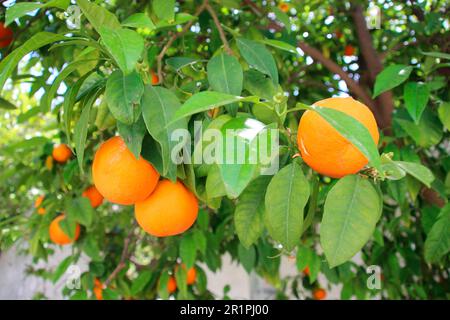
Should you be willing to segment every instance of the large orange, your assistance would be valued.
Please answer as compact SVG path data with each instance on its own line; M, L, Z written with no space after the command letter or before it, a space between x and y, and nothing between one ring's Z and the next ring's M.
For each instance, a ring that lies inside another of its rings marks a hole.
M42 203L45 197L42 195L35 200L34 207L38 209L37 210L38 214L42 215L46 213L46 209L42 207L41 206Z
M61 144L59 145L54 147L52 153L54 160L60 163L65 163L71 157L72 153L71 149L65 144Z
M103 143L97 151L94 158L92 169L94 183L99 192L109 201L117 204L130 205L147 198L155 188L159 179L159 174L150 163L141 157L137 160L127 147L124 141L120 137L116 136Z
M88 198L90 202L92 207L95 208L101 205L103 201L104 198L96 188L95 186L91 186L87 188L86 188L82 194L82 196Z
M349 141L345 138L315 111L308 110L302 116L299 125L297 139L299 150L304 161L313 169L319 173L330 177L337 178L356 173L365 166L368 162L367 158ZM316 102L314 105L322 107L335 109L353 117L360 122L367 128L376 144L378 143L379 137L376 121L371 111L363 104L350 97L335 97Z
M135 214L138 224L148 233L158 237L162 237L176 235L182 233L191 227L197 218L198 212L198 202L194 194L189 190L179 181L174 183L168 180L161 180L158 184L154 192L146 199L135 204Z
M9 46L13 39L13 32L9 27L5 27L4 23L2 22L0 22L0 48L4 48Z
M64 219L65 219L65 215L63 214L55 218L51 223L49 229L49 234L51 241L55 243L55 244L64 245L69 244L77 240L80 234L80 226L76 223L75 236L72 240L65 232L64 232L60 226L60 222Z

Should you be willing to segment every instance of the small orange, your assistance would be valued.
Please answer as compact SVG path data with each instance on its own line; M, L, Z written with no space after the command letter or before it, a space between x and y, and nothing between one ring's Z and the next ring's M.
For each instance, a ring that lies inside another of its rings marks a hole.
M353 56L355 53L355 48L351 45L347 45L344 50L344 55L347 56Z
M168 180L161 180L158 184L154 192L146 199L135 204L135 217L141 228L151 235L159 237L172 236L182 233L191 227L197 218L198 212L198 201L194 194L179 181L174 183Z
M313 290L313 296L315 300L321 300L325 299L327 295L325 290L321 288L317 288Z
M287 13L289 10L289 5L283 2L281 3L280 3L278 7L279 7L279 8L282 12Z
M99 279L95 278L94 282L94 286L93 291L95 296L97 300L103 300L103 296L102 293L103 289L103 285L101 281Z
M72 153L71 149L65 144L61 144L53 148L52 155L54 160L60 163L65 163L71 157Z
M42 195L35 200L34 207L37 208L37 213L41 215L45 214L46 213L46 209L42 207L41 206L42 203L45 197Z
M170 276L168 280L167 287L167 291L171 294L175 292L177 288L177 285L175 277L171 276Z
M88 198L90 201L92 207L95 208L101 205L103 201L104 198L96 188L95 186L89 186L82 194L82 196Z
M153 72L151 72L151 84L154 85L158 85L159 83L159 79L158 75Z
M51 241L55 243L55 244L64 245L69 244L77 240L80 234L80 226L76 223L75 235L74 239L71 239L62 229L59 224L64 218L65 220L65 215L61 214L52 221L49 228L49 234Z
M49 155L46 159L45 161L45 165L48 170L52 170L53 166L53 157Z
M187 272L186 284L190 285L194 284L196 280L196 271L195 267L191 267ZM183 269L187 269L186 268L185 264L183 264L181 265ZM177 272L178 268L178 264L175 268L175 272Z
M307 276L311 275L310 274L310 270L308 266L303 270L303 273Z
M121 137L116 136L103 143L97 151L94 158L92 169L93 179L95 186L102 196L111 202L124 205L130 205L147 198L155 188L159 179L159 174L152 165L140 156L137 160L133 154L132 154Z
M298 147L304 161L313 169L319 173L330 177L337 178L356 173L365 166L368 162L367 158L349 141L345 138L315 111L308 110L302 116L300 120L297 137ZM314 105L322 107L335 109L353 117L360 122L367 128L376 144L378 143L379 137L376 121L372 113L368 107L350 97L334 97L316 102Z

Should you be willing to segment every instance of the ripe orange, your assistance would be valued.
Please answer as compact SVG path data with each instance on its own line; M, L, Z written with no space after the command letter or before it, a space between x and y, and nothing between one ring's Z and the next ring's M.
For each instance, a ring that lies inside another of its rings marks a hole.
M42 195L35 200L34 207L37 208L37 213L41 215L45 214L46 213L46 209L42 207L41 206L42 203L45 197Z
M307 276L311 275L310 274L310 270L308 266L307 265L303 271L303 273Z
M189 190L179 181L174 183L168 180L161 180L158 184L154 192L146 199L135 204L135 217L140 226L148 233L154 236L161 237L176 235L182 233L191 227L197 218L198 212L198 202L193 193Z
M52 155L55 161L59 162L60 163L65 163L71 157L72 153L71 149L65 144L61 144L53 148Z
M351 45L347 45L344 50L344 55L347 56L353 56L355 53L355 48Z
M13 39L13 32L9 27L5 27L4 23L2 22L0 22L0 48L4 48L9 46Z
M278 7L279 7L279 8L282 12L287 13L289 10L289 5L283 2L281 3L280 3Z
M95 278L94 282L94 286L93 291L95 296L97 300L103 300L102 292L103 290L103 285L102 283L99 279Z
M118 135L103 143L97 151L95 155L92 167L93 178L95 186L102 196L111 202L126 205L130 205L147 198L155 188L159 179L159 174L150 163L141 157L137 160L127 147L124 141Z
M64 214L61 214L52 221L49 228L49 234L51 241L55 243L55 244L64 245L69 244L77 240L80 234L80 227L77 223L76 227L74 240L73 238L72 240L62 229L59 224L65 218Z
M187 275L186 282L189 286L190 285L194 284L196 279L196 271L195 267L192 267L187 271ZM185 264L183 264L181 265L183 269L187 269L186 268ZM178 264L175 268L175 272L177 272L178 268Z
M153 72L151 72L151 83L152 85L156 85L159 84L159 79L158 75Z
M177 288L177 285L175 277L171 276L170 275L167 285L167 289L170 294L175 292Z
M308 110L302 115L299 125L297 139L299 150L304 161L313 169L319 173L330 177L337 178L356 173L368 163L367 158L354 146L316 112ZM316 102L314 105L322 107L335 109L353 117L360 122L367 128L376 144L378 143L379 135L375 118L368 107L350 97L335 97Z
M82 196L88 198L90 201L92 207L95 208L101 205L103 201L104 198L96 188L95 186L89 186L82 194Z
M317 288L313 290L313 296L315 300L322 300L326 298L326 294L327 295L325 290L321 288Z

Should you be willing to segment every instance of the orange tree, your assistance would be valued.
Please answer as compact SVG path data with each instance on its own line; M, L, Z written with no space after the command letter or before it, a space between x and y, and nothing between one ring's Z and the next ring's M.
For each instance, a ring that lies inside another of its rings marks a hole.
M450 124L448 3L444 1L293 1L184 0L125 1L51 0L38 3L15 1L2 8L0 32L1 42L0 85L2 89L0 139L0 250L5 250L17 241L26 241L35 261L46 260L58 245L70 246L71 252L55 269L41 270L32 267L27 271L57 282L71 265L76 265L81 255L89 257L88 270L81 275L81 289L64 288L63 294L73 299L164 298L211 298L204 269L219 270L224 253L275 286L279 299L289 296L325 299L328 285L342 284L341 298L448 298L448 264L450 213L448 198L450 186L449 128ZM278 171L262 175L260 159L252 163L244 151L242 163L190 161L211 143L211 137L194 138L199 128L217 129L221 138L232 128L246 149L259 149L253 142L264 132L276 132ZM295 257L298 275L284 278L279 275L281 256ZM180 129L191 134L180 140L172 137ZM367 272L377 265L373 286ZM319 273L328 280L319 283ZM174 154L185 161L174 162Z

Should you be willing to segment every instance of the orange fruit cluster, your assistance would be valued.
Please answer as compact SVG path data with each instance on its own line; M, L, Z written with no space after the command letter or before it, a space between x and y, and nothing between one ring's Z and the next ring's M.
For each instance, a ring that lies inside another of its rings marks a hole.
M346 175L356 173L368 163L368 159L349 141L345 138L315 111L308 110L301 117L298 129L297 140L299 150L303 159L312 169L321 174L334 178L340 178ZM331 108L342 112L356 119L367 128L376 144L378 143L379 135L376 121L372 113L368 107L350 97L336 97L317 101L314 105L326 108Z
M179 181L173 182L166 179L159 181L159 174L150 163L140 156L139 160L132 154L121 137L116 136L103 143L95 154L92 169L94 184L100 194L111 202L126 205L135 205L135 216L140 226L148 233L154 236L161 237L170 236L182 233L191 227L197 218L198 210L198 202L194 194Z
M191 267L187 272L187 276L186 281L187 285L191 285L195 283L197 273L195 267ZM167 287L167 291L171 294L175 292L177 288L177 284L176 280L174 276L170 276L168 280ZM175 268L175 272L177 272L179 266L177 265ZM187 267L183 264L181 266L184 270Z

